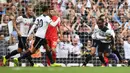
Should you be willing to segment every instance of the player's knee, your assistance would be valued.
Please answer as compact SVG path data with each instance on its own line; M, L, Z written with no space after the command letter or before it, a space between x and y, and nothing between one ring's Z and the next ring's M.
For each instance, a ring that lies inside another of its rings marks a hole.
M17 52L21 53L23 50L20 48L18 48Z
M32 50L31 53L33 54L37 51L34 50Z
M38 50L33 48L30 52L33 54Z

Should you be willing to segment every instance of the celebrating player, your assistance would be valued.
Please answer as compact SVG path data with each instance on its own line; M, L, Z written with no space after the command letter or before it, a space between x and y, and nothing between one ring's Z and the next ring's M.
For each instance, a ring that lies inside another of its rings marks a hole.
M112 30L108 29L106 25L104 24L104 20L101 18L99 18L97 23L98 25L99 30L97 31L96 36L97 39L101 41L98 43L98 54L99 58L101 61L103 65L103 66L107 66L106 61L105 63L103 56L101 55L105 53L105 57L106 56L109 58L114 58L112 59L116 60L117 63L118 59L116 56L116 55L109 53L109 49L110 51L109 47L111 44L112 42L113 44L113 39L114 35L112 34ZM111 32L110 33L110 31L111 31Z
M36 18L35 22L34 23L34 24L29 32L28 36L30 36L30 35L37 26L37 29L35 35L35 41L34 42L32 51L29 50L25 52L27 53L23 54L24 55L16 59L15 58L15 62L14 60L15 64L18 64L20 60L26 58L34 53L42 46L44 46L45 50L46 48L46 53L51 63L51 66L59 66L61 65L57 64L53 61L50 47L49 47L46 39L45 38L46 32L49 24L53 26L55 26L60 22L60 18L58 18L54 23L48 15L49 13L49 7L47 6L41 6L43 13L43 14Z
M16 31L17 31L19 43L18 44L18 49L13 51L7 55L5 56L3 56L3 64L6 65L7 59L11 58L10 57L22 52L24 48L26 51L28 49L28 45L26 44L27 42L26 41L28 33L29 30L32 25L33 22L35 17L34 16L33 9L32 5L28 5L26 8L26 15L21 16L17 17L16 22L14 18L13 23L13 24ZM29 57L28 55L27 60L30 62L31 66L34 66L34 63L30 60L32 59L30 55ZM17 27L16 24L19 24L20 26L20 31Z

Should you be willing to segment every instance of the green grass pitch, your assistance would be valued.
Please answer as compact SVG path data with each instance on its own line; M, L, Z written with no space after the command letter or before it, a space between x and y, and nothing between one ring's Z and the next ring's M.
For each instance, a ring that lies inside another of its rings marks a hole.
M0 73L130 73L130 67L41 67L37 68L31 67L0 67Z

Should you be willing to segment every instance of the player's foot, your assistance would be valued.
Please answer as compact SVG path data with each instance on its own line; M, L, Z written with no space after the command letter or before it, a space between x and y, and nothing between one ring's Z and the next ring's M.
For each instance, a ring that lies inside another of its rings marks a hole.
M14 66L18 66L19 64L18 58L14 58L13 60L14 62Z
M106 63L104 64L102 64L101 67L107 67L109 65Z
M86 63L83 63L82 67L86 67Z
M61 67L61 64L54 63L50 65L52 66L50 67Z
M6 56L1 57L3 58L3 64L5 67L7 60L5 57Z
M33 67L39 67L39 65L35 64L34 63Z

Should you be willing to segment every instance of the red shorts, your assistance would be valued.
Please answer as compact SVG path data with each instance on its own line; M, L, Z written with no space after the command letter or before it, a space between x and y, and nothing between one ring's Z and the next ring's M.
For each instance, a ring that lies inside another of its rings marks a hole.
M51 49L55 49L57 45L58 38L46 38L47 40L47 42L49 46Z

